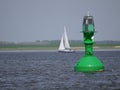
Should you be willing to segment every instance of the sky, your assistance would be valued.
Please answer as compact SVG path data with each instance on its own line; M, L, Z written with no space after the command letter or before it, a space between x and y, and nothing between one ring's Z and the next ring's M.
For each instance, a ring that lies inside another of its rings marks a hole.
M82 31L83 16L87 15L88 10L93 17L94 17L95 29L97 31L95 34L95 39L96 41L107 40L120 40L120 0L0 0L0 41L21 42L26 41L47 40L60 40L62 34L64 30L63 30L65 25L66 27L69 40L82 40L83 38L83 34L79 32Z

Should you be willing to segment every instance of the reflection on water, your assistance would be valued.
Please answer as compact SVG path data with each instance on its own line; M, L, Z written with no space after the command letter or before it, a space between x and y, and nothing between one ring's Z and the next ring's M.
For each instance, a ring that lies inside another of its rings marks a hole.
M79 72L74 72L73 68L75 64L78 60L84 54L83 50L82 52L70 53L60 53L53 51L51 52L0 52L0 86L1 90L119 90L120 88L120 60L119 62L120 55L120 51L96 51L95 54L104 64L105 66L105 70L104 72L100 72L89 74L87 74Z

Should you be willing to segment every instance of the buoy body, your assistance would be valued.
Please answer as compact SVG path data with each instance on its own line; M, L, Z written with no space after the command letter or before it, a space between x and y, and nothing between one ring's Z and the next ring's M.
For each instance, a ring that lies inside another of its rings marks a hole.
M83 56L77 63L74 68L75 71L80 72L94 72L103 71L104 69L103 63L95 56L93 55L89 56Z
M95 56L93 54L93 47L94 41L93 39L95 30L94 25L93 16L91 16L87 15L89 16L84 16L83 23L83 29L82 27L83 31L82 29L83 34L85 49L85 55L76 63L74 67L74 71L81 72L91 72L104 71L104 66L102 62Z

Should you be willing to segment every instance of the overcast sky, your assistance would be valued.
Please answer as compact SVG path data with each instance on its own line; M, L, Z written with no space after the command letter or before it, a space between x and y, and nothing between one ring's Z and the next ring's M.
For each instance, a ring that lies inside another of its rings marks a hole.
M120 40L120 0L0 0L0 41L13 41L18 42L27 41L46 40L58 40L60 39L65 25L67 28L67 32L69 40L80 40L84 39L82 33L79 32L83 30L82 29L83 18L87 13L87 11L90 11L90 14L94 17L95 27L97 33L95 33L95 40L99 41L100 40Z

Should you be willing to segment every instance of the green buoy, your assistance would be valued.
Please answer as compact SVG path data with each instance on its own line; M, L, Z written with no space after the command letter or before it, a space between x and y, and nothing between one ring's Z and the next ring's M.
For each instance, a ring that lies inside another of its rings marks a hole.
M85 51L85 55L81 58L80 59L75 65L74 67L74 71L79 72L93 72L104 71L104 66L102 62L94 55L93 54L93 45L94 41L93 39L95 30L94 25L93 16L91 16L87 15L89 16L84 16L83 23L83 32L82 30L84 39Z

